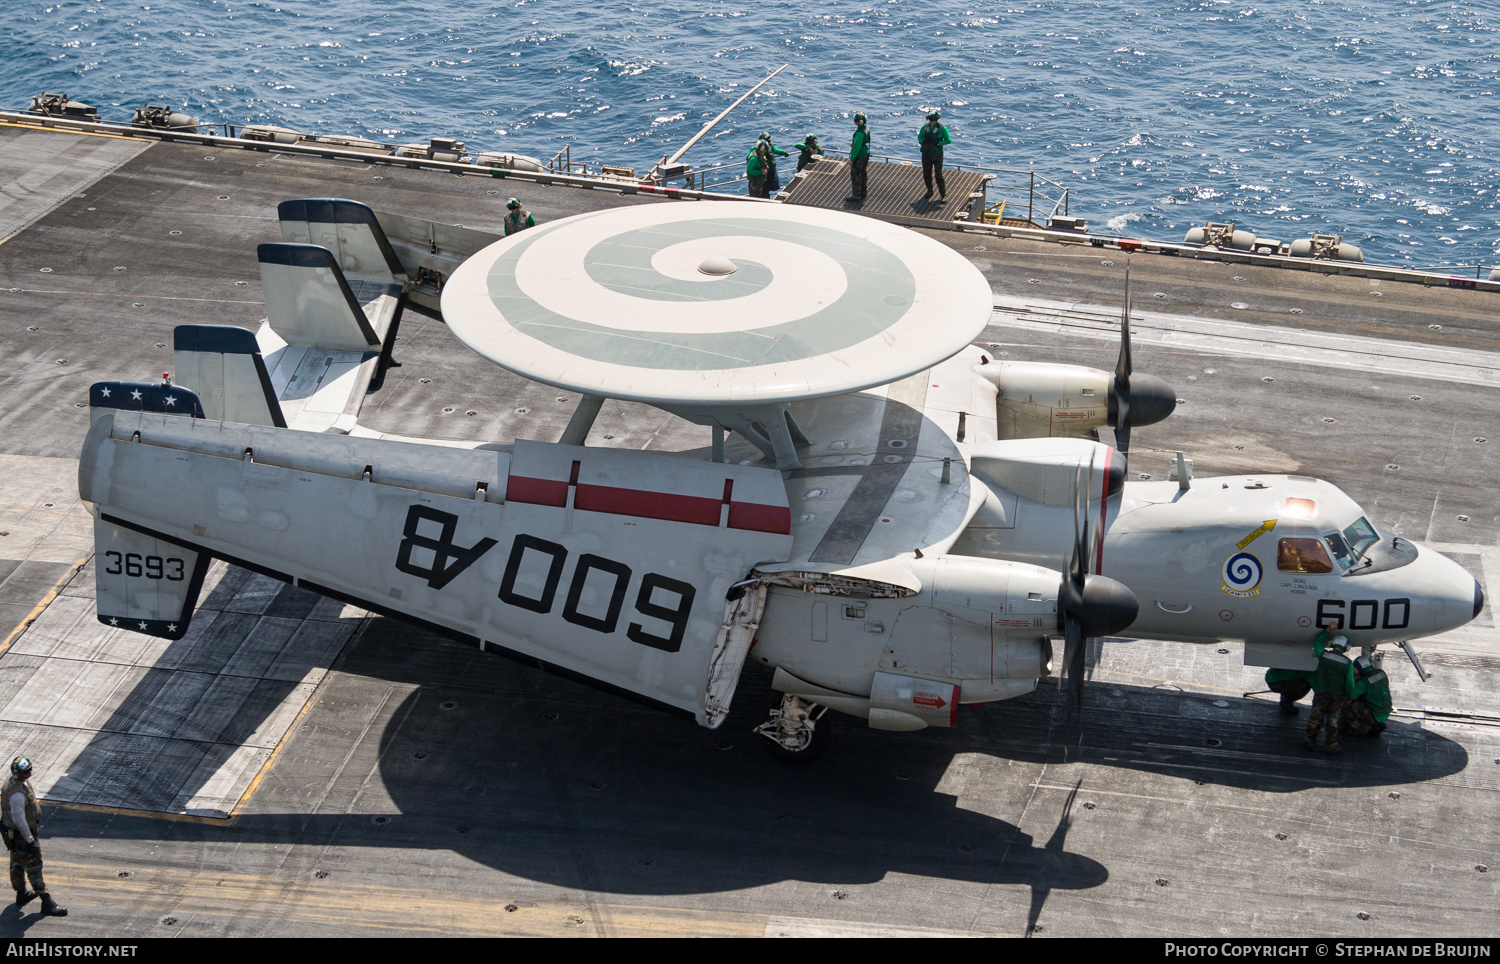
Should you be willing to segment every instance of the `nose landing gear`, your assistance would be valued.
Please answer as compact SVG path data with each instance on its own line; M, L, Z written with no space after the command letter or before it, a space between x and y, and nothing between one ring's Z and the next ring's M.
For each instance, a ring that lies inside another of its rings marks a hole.
M829 708L787 693L782 698L780 706L769 711L770 719L755 728L754 732L769 739L771 752L779 759L792 762L807 762L815 759L823 753L829 740L829 726L819 724Z

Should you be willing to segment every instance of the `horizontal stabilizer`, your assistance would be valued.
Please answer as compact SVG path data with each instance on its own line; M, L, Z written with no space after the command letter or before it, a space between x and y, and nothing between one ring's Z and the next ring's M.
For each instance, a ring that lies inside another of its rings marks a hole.
M203 418L206 413L198 395L193 391L169 383L108 381L91 384L89 395L91 420L116 410L143 411Z
M373 210L366 205L352 200L333 198L309 198L284 201L278 207L282 237L285 242L319 245L332 252L345 277L354 280L388 283L405 281L405 272Z
M281 242L260 244L257 250L267 307L267 323L286 344L333 350L381 350L381 340L370 324L332 252L327 248L311 244Z
M104 520L95 520L95 564L98 619L101 623L153 636L178 640L186 634L210 559L205 553Z
M174 362L178 380L198 390L204 415L211 419L280 427L286 426L281 407L271 386L271 380L254 333L231 326L184 325L174 328Z

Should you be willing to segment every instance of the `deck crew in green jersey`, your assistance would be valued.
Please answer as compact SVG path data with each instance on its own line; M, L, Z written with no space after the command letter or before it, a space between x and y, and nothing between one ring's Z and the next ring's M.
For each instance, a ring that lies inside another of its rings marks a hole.
M760 141L746 153L746 174L748 182L748 193L750 197L766 198L765 183L765 170L760 149Z
M926 188L926 198L932 198L935 178L940 201L945 199L946 188L943 170L944 147L952 142L947 127L941 123L941 113L935 109L926 115L927 123L919 129L918 140L922 159L924 180Z
M504 236L509 236L519 231L535 226L535 218L521 204L518 198L510 197L507 203L507 214L504 220Z
M854 114L855 129L851 142L850 155L851 194L848 201L861 201L866 197L868 184L867 178L871 139L867 124L867 117L862 111Z
M1312 690L1313 671L1273 668L1266 671L1265 680L1268 688L1280 696L1280 707L1283 714L1295 716L1298 712L1297 704L1300 699Z
M1383 670L1376 667L1369 656L1360 656L1354 662L1353 670L1354 682L1352 697L1345 710L1342 726L1342 732L1356 736L1377 735L1384 731L1393 708L1388 678Z
M1353 665L1345 653L1348 647L1348 639L1340 634L1329 638L1325 629L1314 642L1314 652L1318 659L1312 682L1314 703L1304 738L1304 746L1310 750L1314 747L1320 732L1325 733L1324 752L1334 753L1339 751L1340 722L1354 686Z
M798 173L812 164L824 153L815 134L808 134L803 141L793 145L799 153L797 167Z
M759 156L764 173L764 189L761 197L769 197L779 191L781 186L775 158L789 156L789 152L780 149L775 146L769 132L762 131L755 149Z

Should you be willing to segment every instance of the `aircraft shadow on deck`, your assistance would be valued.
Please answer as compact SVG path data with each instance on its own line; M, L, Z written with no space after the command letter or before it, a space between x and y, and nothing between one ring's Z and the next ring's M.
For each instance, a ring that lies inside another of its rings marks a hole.
M1350 739L1341 758L1308 755L1299 745L1305 717L1283 718L1273 703L1235 700L1231 711L1212 706L1213 696L1091 682L1081 745L1052 683L1021 699L960 710L960 729L901 734L873 731L857 720L835 717L827 755L807 765L775 761L750 731L774 702L766 670L748 666L729 719L714 731L382 618L351 644L337 667L350 677L327 697L346 702L386 681L409 693L390 713L379 741L379 787L328 813L297 812L292 800L317 799L324 788L285 761L233 825L203 825L58 811L48 816L53 835L429 850L447 849L511 875L562 887L614 893L666 894L736 890L790 879L838 885L877 882L891 873L1030 886L1036 912L1050 890L1095 888L1109 878L1106 866L1065 846L1079 779L1088 794L1088 772L1055 769L1048 778L1076 792L1038 798L1027 819L1049 827L1045 841L977 809L985 799L959 799L938 787L960 754L1031 763L1077 762L1174 776L1201 784L1274 792L1406 783L1452 774L1465 768L1469 754L1454 741L1396 721L1381 740ZM294 735L294 759L344 757L350 730L323 726ZM992 801L997 812L1019 813L1024 787L1012 798Z

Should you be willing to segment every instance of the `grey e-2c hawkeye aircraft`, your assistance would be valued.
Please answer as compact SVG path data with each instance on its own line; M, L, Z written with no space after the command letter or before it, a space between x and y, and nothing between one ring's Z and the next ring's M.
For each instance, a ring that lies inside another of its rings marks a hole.
M184 636L211 556L640 698L715 728L725 719L745 660L769 666L782 700L759 730L781 756L805 760L821 749L818 720L831 708L891 731L955 725L957 705L1016 698L1054 672L1054 638L1063 639L1063 666L1079 699L1085 639L1124 633L1191 643L1245 642L1247 663L1310 668L1313 635L1332 626L1366 650L1445 631L1473 619L1484 603L1476 580L1443 555L1384 531L1332 484L1286 475L1125 481L1130 430L1166 418L1176 401L1170 386L1131 369L1127 305L1117 370L1001 361L971 347L993 311L988 283L963 257L921 234L870 219L803 207L715 202L640 205L566 218L488 245L450 271L440 305L452 333L488 361L583 397L562 439L459 443L378 435L358 425L358 404L388 345L398 295L425 263L423 246L393 242L381 225L402 222L352 201L313 198L281 205L282 240L259 247L269 315L259 331L190 325L177 330L177 384L107 382L91 388L93 421L81 453L79 491L95 517L99 620L125 631ZM643 452L583 444L605 398L645 402L706 428L706 446L690 453ZM1112 425L1119 450L1089 437Z

